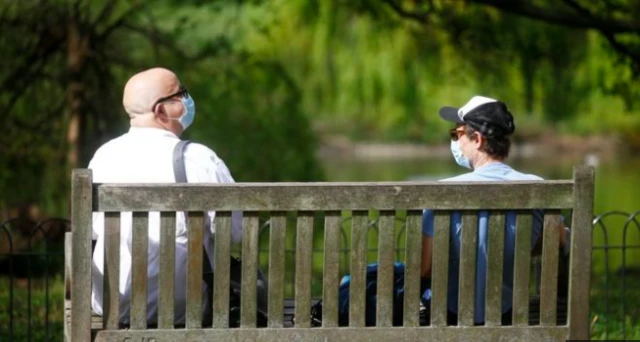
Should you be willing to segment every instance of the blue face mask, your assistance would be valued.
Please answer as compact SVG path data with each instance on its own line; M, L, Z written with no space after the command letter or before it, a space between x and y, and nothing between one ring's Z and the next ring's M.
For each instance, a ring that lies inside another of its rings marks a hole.
M185 108L185 112L178 120L185 131L193 122L195 115L195 105L194 101L190 95L188 95L181 99L182 103Z
M458 143L458 142L451 140L451 144L450 146L452 154L457 164L463 167L470 169L472 169L470 161L462 152Z

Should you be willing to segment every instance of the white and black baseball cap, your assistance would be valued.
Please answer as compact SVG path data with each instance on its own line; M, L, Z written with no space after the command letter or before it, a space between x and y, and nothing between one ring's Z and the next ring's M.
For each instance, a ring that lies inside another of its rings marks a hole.
M488 137L503 137L512 134L515 130L515 126L512 115L503 102L490 98L482 96L474 96L463 106L459 108L445 106L439 109L439 115L444 119L456 123L468 125Z

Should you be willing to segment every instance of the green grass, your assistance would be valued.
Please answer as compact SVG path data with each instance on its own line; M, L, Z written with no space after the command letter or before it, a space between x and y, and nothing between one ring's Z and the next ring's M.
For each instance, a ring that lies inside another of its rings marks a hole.
M621 277L613 277L610 279L608 295L609 299L609 312L606 311L607 297L606 288L604 278L600 278L592 280L591 303L591 337L595 340L623 340L623 326L626 330L626 340L640 340L640 276L636 275L628 275L625 286L626 290L623 297ZM626 312L624 316L622 312L622 303L624 302L626 306Z
M13 308L10 312L10 280L4 277L0 278L0 340L8 342L11 330L11 320L10 313L13 312L13 341L37 341L62 341L63 337L64 311L64 279L59 275L49 281L49 287L48 312L47 308L46 283L44 279L32 279L31 284L31 297L29 302L28 282L24 279L13 279Z

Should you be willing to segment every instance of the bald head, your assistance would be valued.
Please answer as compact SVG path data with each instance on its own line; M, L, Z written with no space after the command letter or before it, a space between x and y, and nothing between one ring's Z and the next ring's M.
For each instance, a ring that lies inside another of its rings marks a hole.
M126 84L124 89L123 104L126 111L130 116L147 113L152 111L152 107L158 99L169 95L176 92L179 88L180 83L177 77L172 71L162 68L152 68L139 73L132 76Z

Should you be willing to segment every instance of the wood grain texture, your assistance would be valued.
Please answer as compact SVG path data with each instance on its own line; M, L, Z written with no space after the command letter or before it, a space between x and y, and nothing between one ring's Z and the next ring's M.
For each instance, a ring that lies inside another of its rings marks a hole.
M491 326L500 326L502 323L502 293L503 279L504 257L505 219L505 213L495 211L490 213L489 220L488 243L486 296L485 321L486 325Z
M200 211L188 213L187 253L187 260L186 299L186 329L196 329L202 327L202 321L203 295L202 291L203 281L203 255L204 223L204 213Z
M323 301L322 312L322 327L338 327L338 308L339 270L340 236L342 219L339 210L325 213L324 250L323 279L323 293L322 297Z
M450 232L450 211L436 211L434 215L434 233L432 249L432 267L431 271L432 277L431 325L437 327L447 326L447 316L448 304L447 300L448 284L449 260Z
M167 342L171 341L190 342L219 341L254 341L267 342L296 341L315 342L334 341L367 342L430 341L495 341L508 342L531 341L565 341L568 336L568 327L509 327L475 327L469 328L453 327L423 327L379 328L375 327L357 328L350 327L328 328L311 328L241 329L157 330L151 330L144 332L138 332L130 330L123 330L111 332L99 332L96 341L101 342L121 342L128 338L132 341L144 341Z
M215 235L214 264L213 319L213 328L223 329L229 327L230 270L231 224L231 212L223 212L217 211L215 221L216 226Z
M544 217L544 226L542 258L541 282L540 299L540 325L552 326L556 325L557 307L558 268L559 238L559 231L556 227L560 221L560 217L559 213L546 213Z
M314 218L312 212L299 212L297 221L296 242L295 303L295 307L296 327L305 328L310 327L311 282L312 262L312 254L313 224Z
M517 209L551 208L558 209L571 207L573 202L571 181L538 181L534 182L476 182L470 183L424 182L364 183L246 183L224 184L165 184L161 185L127 184L104 184L95 186L95 211L149 211L154 210L167 211L236 210L279 211L368 210L373 208L380 210L420 210L424 208L441 209Z
M588 340L590 328L589 311L589 301L591 266L592 230L594 191L594 167L579 166L574 168L574 178L575 182L574 195L575 208L573 212L571 245L569 299L569 312L570 338Z
M349 287L349 326L354 327L365 327L365 289L366 277L367 251L368 211L355 211L352 213L351 248L351 262L350 273L351 279Z
M71 286L71 299L73 307L71 314L71 335L72 341L89 341L91 337L91 293L92 289L91 278L92 248L92 175L90 170L75 169L72 174L71 205L72 231L72 258L71 279L73 279Z
M529 210L528 212L518 212L516 220L516 238L514 268L513 303L513 325L528 325L529 305L529 286L531 266L531 246L532 224L532 214Z
M119 325L119 292L120 260L120 245L121 233L120 212L107 212L105 215L105 223L104 232L105 236L104 257L103 301L104 329L117 329Z
M257 276L258 254L259 221L258 212L244 212L244 220L243 228L244 232L242 254L242 276L240 324L242 328L255 328L257 319Z
M135 251L132 255L132 264L131 275L132 279L131 308L130 312L131 316L130 328L135 330L138 329L146 329L147 325L147 283L148 237L148 213L144 212L133 212L132 250Z
M158 327L161 329L169 329L174 327L174 322L175 314L174 310L175 268L175 258L176 212L161 212L160 242L160 268L158 284L159 289L158 308Z
M393 310L394 259L395 249L395 211L380 211L378 230L378 268L377 291L376 325L379 327L388 327L392 326Z
M268 326L271 328L278 328L283 327L284 282L285 268L285 253L286 231L286 214L283 212L274 212L271 216L271 223L269 229L269 263L268 314Z
M406 225L406 253L405 258L406 262L405 269L404 316L404 327L415 327L419 326L420 283L422 245L421 234L422 210L412 210L407 212Z
M467 211L462 214L461 242L460 257L458 308L458 326L474 326L475 291L476 260L477 250L478 220L476 212Z

